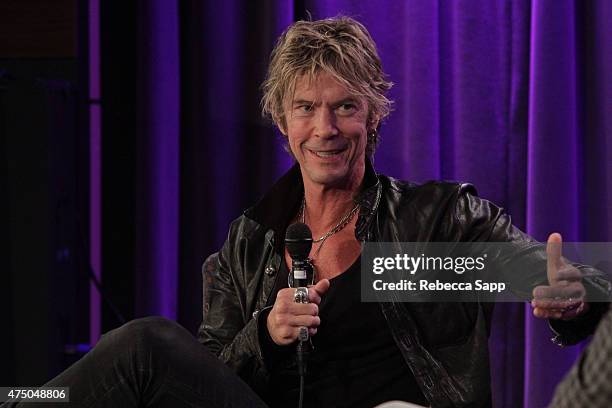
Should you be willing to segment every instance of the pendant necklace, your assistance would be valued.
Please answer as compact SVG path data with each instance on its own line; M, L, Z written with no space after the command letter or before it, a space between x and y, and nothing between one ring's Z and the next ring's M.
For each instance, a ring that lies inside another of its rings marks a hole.
M315 257L317 257L326 240L334 234L340 231L349 224L359 208L359 204L355 204L355 206L344 215L337 224L333 227L326 233L320 237L316 239L313 238L313 244L320 243L320 244L315 253ZM305 224L305 196L302 201L299 219L300 217L301 222Z

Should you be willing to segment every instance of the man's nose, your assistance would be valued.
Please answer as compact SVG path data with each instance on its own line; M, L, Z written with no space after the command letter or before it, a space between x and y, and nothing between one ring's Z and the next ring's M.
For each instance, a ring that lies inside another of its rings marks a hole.
M316 121L315 136L320 137L327 138L335 136L339 133L336 123L336 117L333 110L327 109L318 109Z

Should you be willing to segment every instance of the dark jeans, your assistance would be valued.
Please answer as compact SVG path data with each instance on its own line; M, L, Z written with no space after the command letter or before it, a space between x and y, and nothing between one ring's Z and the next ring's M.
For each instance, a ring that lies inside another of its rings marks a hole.
M251 388L215 356L204 347L185 329L173 321L158 317L149 317L132 321L104 335L94 349L65 371L47 383L47 386L70 386L70 404L56 403L58 407L238 407L268 407ZM11 404L5 406L32 407L50 406L52 404L29 403Z

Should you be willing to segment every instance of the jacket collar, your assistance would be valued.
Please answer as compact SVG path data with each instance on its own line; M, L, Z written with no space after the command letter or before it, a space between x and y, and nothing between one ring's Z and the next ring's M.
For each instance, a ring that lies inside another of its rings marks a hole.
M304 192L303 182L299 164L295 163L288 172L284 174L256 204L244 212L245 216L252 219L265 228L274 230L276 237L283 237L290 222L299 210ZM361 190L354 201L360 205L359 215L355 231L358 240L364 240L364 234L370 219L377 209L381 193L381 184L369 158L366 157L366 168ZM277 239L277 247L283 240Z
M359 216L358 217L355 228L355 235L357 240L362 242L368 240L367 231L371 221L379 206L382 190L382 185L377 174L374 170L369 158L366 157L366 170L362 189L355 200L360 206Z

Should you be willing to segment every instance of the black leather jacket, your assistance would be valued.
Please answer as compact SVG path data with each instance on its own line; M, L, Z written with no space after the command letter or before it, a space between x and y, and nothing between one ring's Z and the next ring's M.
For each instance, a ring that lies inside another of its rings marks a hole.
M199 340L236 372L260 395L265 395L269 376L260 341L266 323L257 321L262 309L271 307L268 301L276 279L284 279L278 272L283 261L283 238L287 224L297 212L303 195L303 185L298 165L280 179L263 199L232 223L228 237L219 254L211 257L205 264L204 318L198 333ZM524 286L512 288L520 295L530 299L531 288L546 283L545 252L541 245L513 226L509 217L498 207L476 196L475 188L468 184L438 182L416 185L376 174L368 161L363 187L356 201L361 205L354 233L358 241L399 242L451 242L476 241L514 242L521 251L526 249L533 262L541 262L540 272L522 279ZM433 407L478 407L491 405L488 351L488 329L489 305L474 303L389 303L379 303L396 343L415 377L423 393ZM576 322L559 324L556 328L558 343L573 344L590 334L603 312L593 307L588 317ZM607 282L590 282L598 290L604 288Z

